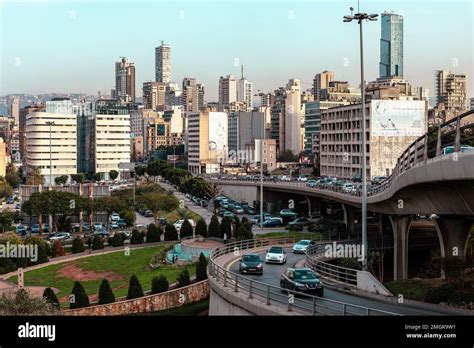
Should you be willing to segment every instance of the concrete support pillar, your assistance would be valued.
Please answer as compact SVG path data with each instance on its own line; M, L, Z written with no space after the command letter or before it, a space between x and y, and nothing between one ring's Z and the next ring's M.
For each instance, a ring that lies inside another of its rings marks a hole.
M355 235L355 224L354 224L356 209L355 207L350 205L342 204L342 206L344 213L344 221L348 233L348 237L349 239L354 237Z
M390 216L389 218L391 223L394 237L394 280L403 280L408 278L408 238L410 225L414 216Z
M433 220L438 234L440 244L441 256L447 259L457 258L459 257L465 262L465 252L471 226L472 226L472 220L461 216L441 216Z
M305 196L306 202L307 200L308 208L308 217L311 216L312 211L312 207L311 200L308 196Z

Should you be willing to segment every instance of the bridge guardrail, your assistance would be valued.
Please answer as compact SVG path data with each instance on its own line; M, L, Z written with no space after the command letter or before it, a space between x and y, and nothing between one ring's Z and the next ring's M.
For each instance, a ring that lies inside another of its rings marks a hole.
M256 299L269 306L272 305L285 309L289 312L294 311L299 314L324 316L329 315L375 316L392 315L397 316L401 314L355 305L319 297L267 284L233 272L218 264L216 260L221 257L233 253L238 257L243 250L250 250L275 245L285 245L296 242L300 238L294 237L275 237L273 238L266 238L237 241L226 244L213 250L210 255L208 267L208 274L210 279L218 283L223 287L232 289L236 293L241 293L245 294L248 300ZM294 296L292 302L290 294ZM320 245L327 242L319 242Z

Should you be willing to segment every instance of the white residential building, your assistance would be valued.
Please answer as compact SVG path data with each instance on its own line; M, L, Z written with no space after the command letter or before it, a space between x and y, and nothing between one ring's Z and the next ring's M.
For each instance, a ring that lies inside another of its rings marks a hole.
M294 155L298 155L302 149L302 119L301 96L301 83L299 79L290 79L286 87L285 108L285 149L292 152Z

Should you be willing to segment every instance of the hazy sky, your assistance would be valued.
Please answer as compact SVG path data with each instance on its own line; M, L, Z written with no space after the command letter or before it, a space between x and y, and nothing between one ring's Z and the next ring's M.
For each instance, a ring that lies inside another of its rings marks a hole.
M0 0L0 94L17 93L80 92L94 94L99 90L109 92L114 83L114 62L121 56L126 56L136 64L137 95L141 95L142 82L154 79L154 49L163 40L172 46L172 80L181 85L183 77L194 77L206 85L206 101L217 100L218 77L231 73L240 76L240 64L244 65L246 77L254 83L254 90L270 91L287 83L289 78L300 78L305 89L310 87L315 73L325 70L335 71L337 80L347 80L354 86L359 85L359 31L356 23L342 23L342 16L348 14L350 5L357 9L357 1L349 0L313 1L143 1L52 1L24 2ZM361 11L379 14L386 10L404 14L404 63L405 77L414 85L425 85L434 94L434 69L445 69L468 74L469 97L474 96L474 46L473 33L474 1L438 1L428 0L372 1L360 0ZM380 21L365 23L366 81L378 78L380 27Z

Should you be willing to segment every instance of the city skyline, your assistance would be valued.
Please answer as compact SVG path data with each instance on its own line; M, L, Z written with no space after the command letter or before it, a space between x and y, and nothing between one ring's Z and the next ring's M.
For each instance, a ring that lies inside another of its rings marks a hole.
M351 85L358 86L358 32L342 22L342 16L348 13L351 5L357 10L357 1L329 3L320 1L291 3L271 2L248 3L248 8L236 3L220 3L217 10L214 2L180 3L147 2L131 5L126 2L117 8L105 2L89 3L51 3L29 4L7 2L2 4L2 45L0 94L62 92L74 92L95 94L99 91L109 94L114 85L114 62L123 55L135 63L137 95L141 96L142 82L155 80L155 49L163 41L171 46L171 81L180 84L184 77L194 77L206 86L206 101L218 101L218 77L230 74L239 75L241 64L245 66L246 78L254 84L253 93L272 91L287 82L289 78L301 78L303 91L310 88L314 75L324 70L334 71L336 80L347 80ZM434 70L445 69L468 75L468 97L473 95L472 66L472 31L464 29L473 26L466 14L473 5L462 1L449 4L451 13L458 12L464 16L445 16L446 4L438 2L427 8L425 0L410 4L406 1L377 3L363 1L361 11L380 14L385 11L393 11L404 16L404 78L414 85L424 85L434 92ZM378 78L381 25L379 21L365 26L366 81ZM32 33L17 29L13 24L21 19L35 27L35 37L48 38L48 42L40 40L32 40ZM237 32L226 17L230 14L241 27ZM156 17L154 9L161 11L160 26L154 25ZM128 26L113 27L113 23L127 19ZM443 36L454 34L450 40L442 40ZM332 26L333 34L327 34L327 26ZM436 24L438 18L444 21L442 26ZM266 38L261 40L255 39L254 34ZM61 25L61 32L57 32L57 25ZM425 58L430 49L429 60ZM313 26L314 21L321 24Z

